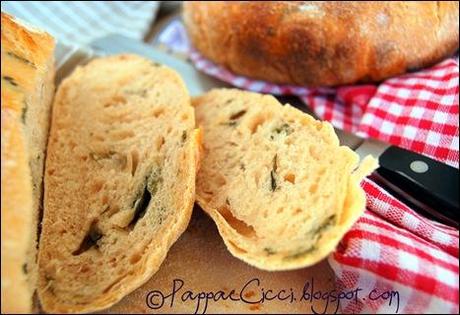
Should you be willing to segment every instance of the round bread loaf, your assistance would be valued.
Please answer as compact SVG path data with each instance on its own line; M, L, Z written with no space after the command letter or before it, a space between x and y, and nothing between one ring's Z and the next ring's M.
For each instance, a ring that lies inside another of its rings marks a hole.
M184 5L184 19L192 43L204 56L238 74L277 83L314 86L330 86L382 80L408 71L428 66L455 52L459 45L459 2L403 2L361 2L356 1L318 2L311 1L297 2L210 2L189 2Z

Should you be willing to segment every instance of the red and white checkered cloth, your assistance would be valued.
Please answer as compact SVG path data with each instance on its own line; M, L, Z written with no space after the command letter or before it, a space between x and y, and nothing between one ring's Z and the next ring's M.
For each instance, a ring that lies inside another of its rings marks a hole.
M344 313L459 313L459 231L421 216L367 178L362 184L367 194L367 208L364 214L345 236L336 250L328 260L336 275L337 289L347 291L361 288L363 293L358 300L341 300L341 308ZM159 35L159 41L173 49L188 53L197 69L237 87L262 93L298 95L321 118L329 121L336 127L356 133L363 137L373 137L413 151L419 152L458 168L459 162L459 71L458 58L449 59L431 68L389 79L378 85L362 85L333 88L311 88L277 85L236 75L204 58L189 46L185 31L180 21L175 20ZM396 297L391 291L399 293L399 304L396 303Z

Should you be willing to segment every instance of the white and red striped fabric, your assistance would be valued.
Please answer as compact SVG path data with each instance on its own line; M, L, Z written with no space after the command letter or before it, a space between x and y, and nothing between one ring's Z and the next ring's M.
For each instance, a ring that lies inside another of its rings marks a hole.
M364 214L343 239L337 249L328 259L336 275L337 289L345 291L361 288L365 292L373 292L379 299L340 300L343 313L459 313L459 230L425 219L370 180L364 180L362 185L367 194L367 208ZM173 49L188 53L196 68L208 74L240 88L265 93L298 95L321 118L329 121L336 127L359 134L364 137L373 137L429 156L458 168L459 162L459 71L458 58L448 59L431 68L389 79L377 85L363 85L313 89L302 87L277 85L236 75L204 58L189 46L184 28L180 21L174 20L158 37L159 41ZM394 300L389 304L389 292L398 292L399 304Z
M329 121L337 128L352 132L364 137L373 137L435 158L457 167L459 159L458 98L459 79L458 74L458 59L449 59L431 68L389 79L379 85L367 85L347 86L335 88L311 88L277 85L236 75L204 58L196 50L190 50L190 57L197 69L242 89L263 93L282 95L283 94L298 95L321 119Z

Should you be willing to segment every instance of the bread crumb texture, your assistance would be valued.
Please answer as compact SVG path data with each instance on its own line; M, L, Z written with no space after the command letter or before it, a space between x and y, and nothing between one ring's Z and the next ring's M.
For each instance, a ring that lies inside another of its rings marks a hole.
M1 291L1 313L33 313L32 297L37 285L37 266L36 262L38 222L41 204L44 158L48 134L50 107L54 89L54 39L47 33L31 29L2 11L1 16L1 183L1 227L2 233L1 276L2 280Z
M213 218L226 245L233 255L259 268L269 270L284 270L309 266L326 257L336 246L344 234L362 213L365 207L365 195L360 186L360 180L376 167L376 161L369 156L359 165L359 156L348 147L340 146L331 124L317 120L288 105L283 106L272 96L230 89L218 89L193 100L198 123L203 129L204 135L202 164L197 176L197 200L204 210Z
M166 67L134 55L119 55L95 59L85 66L79 67L60 85L55 98L45 173L45 212L39 252L39 297L46 312L90 312L108 307L149 279L158 269L171 245L185 229L189 221L194 200L199 132L195 128L194 112L184 83L175 72Z

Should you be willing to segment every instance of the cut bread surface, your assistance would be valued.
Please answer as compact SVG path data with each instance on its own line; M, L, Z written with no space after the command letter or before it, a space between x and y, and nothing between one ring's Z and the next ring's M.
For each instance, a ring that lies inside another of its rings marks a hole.
M348 148L340 145L331 125L326 122L320 122L288 105L283 106L271 96L230 89L219 89L210 92L194 100L198 125L203 128L204 137L203 144L204 148L202 164L197 176L197 201L208 214L214 219L227 246L233 255L259 268L270 270L278 270L298 268L316 263L332 251L345 233L363 212L365 205L365 195L359 184L361 179L376 167L376 161L367 157L359 167L359 156Z
M1 108L2 124L1 128L2 144L2 211L2 289L2 313L21 313L34 311L32 297L37 285L37 266L36 261L39 219L42 205L42 189L44 160L48 135L50 107L54 91L54 39L48 34L39 30L30 28L11 16L1 12Z
M179 76L168 68L134 55L120 55L95 59L85 66L77 68L60 86L55 98L45 173L45 212L39 252L39 297L46 312L90 312L108 307L139 286L154 274L165 257L169 248L187 226L193 207L199 133L195 128L194 113L187 90Z

